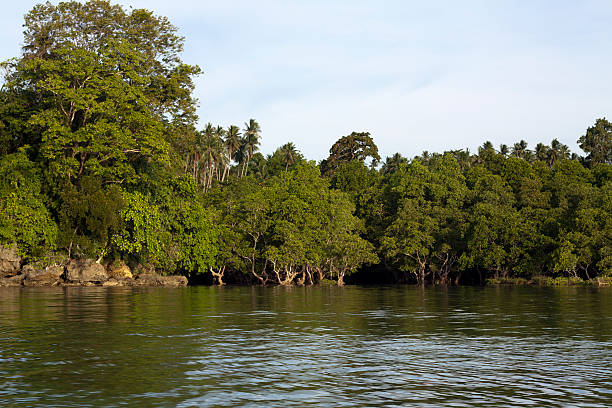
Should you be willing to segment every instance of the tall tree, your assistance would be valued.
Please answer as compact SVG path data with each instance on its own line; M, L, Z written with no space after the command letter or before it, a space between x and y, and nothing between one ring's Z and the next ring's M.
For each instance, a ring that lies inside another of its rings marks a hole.
M386 158L385 162L382 166L381 170L383 174L391 174L398 170L402 164L408 164L408 159L404 157L398 152L392 156Z
M537 160L543 161L547 161L549 154L549 152L550 148L546 145L542 143L538 143L536 146L535 151L535 156Z
M510 152L509 147L505 144L501 144L499 149L499 153L504 156L508 156L509 152Z
M220 163L222 162L223 148L221 139L217 134L216 129L209 123L203 131L201 136L199 150L201 151L202 161L205 167L204 179L200 181L205 191L211 188L214 175L215 168L219 167Z
M226 171L229 172L231 165L231 161L234 160L235 153L240 149L241 143L241 137L240 130L236 125L232 125L226 130L224 144L227 151L228 156L228 160L226 168L224 170L222 181L224 181L226 176Z
M595 124L587 129L586 134L580 137L578 141L580 148L587 153L587 161L592 164L603 163L612 164L612 123L604 118L601 118L596 120Z
M363 162L369 157L371 158L371 167L380 161L380 156L378 152L378 148L371 137L369 132L352 132L350 135L342 137L331 146L329 157L321 162L321 169L323 174L331 176L340 165L341 163L356 160Z
M258 151L259 149L261 134L261 129L259 123L254 119L250 119L248 123L245 123L244 136L244 149L246 153L246 162L243 166L242 176L244 176L248 170L249 162L254 153Z
M282 158L285 165L285 170L286 172L291 165L295 164L298 153L295 147L294 143L290 142L280 147Z
M561 143L556 138L551 141L550 148L547 153L547 160L548 164L552 167L557 161L564 159L569 159L570 155L569 147Z
M21 58L8 63L9 72L6 86L16 94L26 92L39 108L29 119L29 125L39 130L41 136L39 148L40 153L47 162L55 183L75 183L87 173L101 178L103 183L129 183L137 178L135 163L144 160L168 161L169 146L165 137L165 130L170 124L189 123L195 119L195 103L191 96L193 86L192 77L200 72L198 67L184 64L179 58L183 42L166 18L154 16L150 11L136 9L126 12L122 7L103 0L93 0L86 3L62 2L56 6L49 3L36 6L26 15L23 54Z
M514 144L512 150L512 155L515 157L521 158L527 160L527 158L529 154L528 145L526 141L524 140L519 141L519 142Z

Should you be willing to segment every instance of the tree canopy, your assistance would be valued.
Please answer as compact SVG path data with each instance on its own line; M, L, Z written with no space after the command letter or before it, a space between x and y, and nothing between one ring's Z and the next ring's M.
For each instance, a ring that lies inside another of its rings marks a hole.
M612 275L612 125L605 118L597 119L577 141L586 156L580 157L557 139L530 147L525 140L494 147L488 140L473 153L466 149L422 154L410 159L397 152L383 161L369 132L353 132L332 143L329 156L318 164L304 157L298 147L301 141L288 141L268 155L259 151L265 128L251 117L243 125L207 123L199 129L192 80L201 70L181 60L183 41L170 21L144 9L128 9L103 0L36 5L26 16L22 55L2 63L7 75L0 91L0 245L16 245L26 260L88 258L107 263L121 260L134 267L151 268L218 283L305 284L359 282L403 282L443 284L483 283L487 280L550 278L592 279Z

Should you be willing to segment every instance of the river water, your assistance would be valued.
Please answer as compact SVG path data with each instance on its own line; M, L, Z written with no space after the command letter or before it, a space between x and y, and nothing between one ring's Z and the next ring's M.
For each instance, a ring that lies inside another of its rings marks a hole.
M52 407L230 407L345 406L349 407L436 406L570 406L599 407L612 406L612 289L573 288L491 287L428 288L406 287L326 287L274 288L253 287L123 288L0 288L0 407Z

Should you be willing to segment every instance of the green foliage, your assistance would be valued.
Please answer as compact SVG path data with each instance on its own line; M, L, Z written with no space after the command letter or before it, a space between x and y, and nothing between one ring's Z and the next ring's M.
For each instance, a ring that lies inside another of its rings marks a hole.
M113 244L119 252L138 257L144 257L143 261L149 261L153 262L161 257L162 227L160 211L158 207L151 203L151 198L139 192L132 193L124 193L123 198L125 205L124 209L120 213L123 224L121 230L116 233L112 238Z
M141 263L149 263L165 273L180 273L191 275L207 272L210 267L214 265L218 249L217 245L219 230L213 223L213 216L204 206L201 195L194 180L188 176L174 176L163 167L150 169L142 186L143 191L130 193L128 211L123 211L123 229L116 239L116 245L121 250L121 244L127 246L124 255L134 256Z
M61 192L61 204L59 210L59 221L60 233L58 243L71 255L79 257L89 257L100 258L106 255L109 251L112 236L118 231L120 223L119 213L123 205L122 192L119 186L115 184L103 186L101 179L93 176L87 176L82 178L77 186L69 185Z
M377 262L372 245L360 237L359 233L363 228L362 222L353 215L354 207L348 196L339 191L329 189L328 181L322 178L318 167L312 163L298 163L293 170L284 170L264 183L257 183L253 177L246 177L221 190L211 191L207 196L207 205L217 209L215 219L222 224L222 240L226 243L219 252L219 269L228 268L248 273L263 283L272 282L283 284L314 282L316 273L320 280L327 277L336 279L341 285L345 276L353 272L365 263Z
M40 193L41 186L40 173L35 163L29 161L25 154L21 153L0 156L0 244L16 244L23 255L29 258L38 258L53 252L55 248L58 229L49 212L43 202L43 198Z
M121 211L122 227L112 238L114 249L125 257L131 257L139 263L152 265L166 273L180 272L189 275L207 272L210 267L214 266L217 253L218 228L213 227L211 216L205 209L196 193L193 181L184 178L173 181L162 195L157 191L157 203L152 196L140 192L124 193L125 208Z
M341 163L357 160L363 162L370 156L372 160L371 165L373 168L381 159L378 152L378 148L371 137L369 132L352 132L350 135L342 137L331 146L329 157L321 163L321 169L323 174L332 176Z
M353 132L332 144L329 157L318 166L306 160L293 143L286 143L269 155L259 153L262 129L254 118L239 126L196 126L193 78L201 70L180 60L183 41L169 21L146 10L124 8L104 0L37 5L25 17L22 56L1 63L6 75L0 94L0 244L16 244L29 260L62 250L72 257L120 258L132 264L148 264L165 273L212 274L221 285L226 274L275 284L343 283L345 277L358 271L370 281L387 277L396 282L437 283L532 282L541 279L548 284L612 276L612 124L599 118L578 141L587 156L581 159L556 138L531 150L524 140L496 148L487 141L472 155L467 149L441 153L424 152L410 161L397 152L377 170L381 157L370 134Z
M169 232L170 241L166 241L164 246L165 264L160 265L167 271L179 270L188 275L208 272L209 267L214 266L217 253L217 244L219 231L213 224L211 214L204 207L196 193L195 185L187 178L176 185L174 191L174 200L169 197L159 203L164 214L163 221L163 229Z
M588 154L586 160L592 165L600 163L612 164L612 124L604 118L596 120L594 126L588 128L585 135L581 136L578 141L580 148Z
M60 180L76 185L81 177L88 175L98 177L105 183L133 183L139 178L133 163L144 159L168 162L169 146L163 134L168 121L176 123L193 116L194 108L190 93L193 86L191 77L199 72L198 68L183 64L176 55L182 49L182 39L174 34L175 28L164 18L159 18L144 10L133 10L129 13L119 6L113 6L107 1L96 0L85 3L65 2L55 6L49 3L37 6L25 17L24 57L5 64L9 71L6 86L9 99L19 97L38 107L28 119L26 126L37 130L41 136L35 147L48 167L49 178L55 183Z

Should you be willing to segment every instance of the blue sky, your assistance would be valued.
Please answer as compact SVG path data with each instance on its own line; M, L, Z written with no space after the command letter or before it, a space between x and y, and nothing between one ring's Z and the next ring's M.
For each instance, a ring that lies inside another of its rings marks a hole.
M395 1L391 0L233 1L132 0L118 2L127 6L144 7L169 18L186 39L183 61L200 65L205 74L196 80L196 94L200 102L200 124L241 125L251 117L259 121L263 129L262 152L268 153L290 140L310 159L323 159L336 139L353 131L370 131L383 157L398 151L410 158L426 149L431 152L467 147L473 150L484 141L510 144L524 138L531 146L557 138L581 154L575 140L599 117L612 117L612 52L612 1ZM22 37L22 17L36 2L20 1L2 5L0 59L18 55Z

